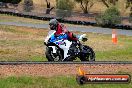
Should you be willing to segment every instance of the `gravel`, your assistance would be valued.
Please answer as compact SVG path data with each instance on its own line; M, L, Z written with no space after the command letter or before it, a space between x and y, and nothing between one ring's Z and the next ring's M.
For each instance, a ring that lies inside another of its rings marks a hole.
M50 77L62 75L74 75L78 74L78 70L79 66L84 72L85 70L85 73L92 74L113 74L121 72L130 73L132 72L132 64L22 64L20 65L0 65L0 75L1 77L14 76L37 76Z

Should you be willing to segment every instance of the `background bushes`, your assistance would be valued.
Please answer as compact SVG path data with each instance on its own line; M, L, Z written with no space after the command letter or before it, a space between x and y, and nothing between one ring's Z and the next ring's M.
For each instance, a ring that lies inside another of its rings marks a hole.
M33 11L33 1L31 0L24 0L23 9L23 10L27 12L31 12L32 9Z
M21 2L21 0L0 0L0 2L7 3L17 4Z
M66 17L71 15L71 12L74 7L74 3L70 0L57 0L56 8L57 8L56 12L56 16L62 18Z
M117 24L120 24L121 22L120 13L116 7L111 7L109 8L102 14L96 17L97 24L103 26L113 26Z

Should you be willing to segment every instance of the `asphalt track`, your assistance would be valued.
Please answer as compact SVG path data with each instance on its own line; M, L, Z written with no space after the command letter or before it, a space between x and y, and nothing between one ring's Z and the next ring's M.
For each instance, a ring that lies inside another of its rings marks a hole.
M101 61L87 62L53 62L39 61L0 61L0 65L16 65L29 64L132 64L132 61Z
M75 31L86 32L98 33L107 34L112 34L112 29L108 28L93 27L79 26L67 26L67 29L71 31ZM28 27L41 28L48 28L48 24L38 24L30 23L16 22L0 22L1 25L7 25L22 26ZM117 29L117 34L120 35L132 36L132 30L127 30Z

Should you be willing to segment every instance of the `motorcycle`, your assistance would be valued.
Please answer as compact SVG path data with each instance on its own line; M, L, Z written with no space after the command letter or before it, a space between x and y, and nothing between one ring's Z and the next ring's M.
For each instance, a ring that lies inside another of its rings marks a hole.
M86 45L81 44L81 42L85 42L89 39L86 38L86 34L78 35L77 36L78 40L77 42L73 41L70 41L68 38L67 34L63 33L61 35L57 36L54 35L55 31L51 30L50 30L47 37L45 39L44 43L46 46L46 50L45 54L47 59L49 60L47 61L72 61L77 59L78 58L82 61L95 61L95 54L92 48Z

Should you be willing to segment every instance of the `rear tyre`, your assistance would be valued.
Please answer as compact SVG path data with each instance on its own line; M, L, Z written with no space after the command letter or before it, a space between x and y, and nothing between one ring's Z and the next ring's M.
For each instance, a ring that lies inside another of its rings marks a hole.
M76 58L74 56L70 56L68 57L64 60L62 61L72 61Z
M58 61L62 61L63 59L63 57L62 50L61 50L57 48L57 52L55 53L54 54L52 48L48 47L47 46L45 54L47 59L49 60L47 61L53 61L57 62Z
M95 61L95 54L92 48L88 46L84 45L83 48L82 52L80 56L80 60L83 61Z

